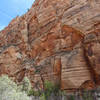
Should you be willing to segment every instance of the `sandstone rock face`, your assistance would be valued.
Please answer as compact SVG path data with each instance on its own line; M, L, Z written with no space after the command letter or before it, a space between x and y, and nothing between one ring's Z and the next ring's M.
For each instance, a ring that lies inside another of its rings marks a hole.
M28 76L34 87L36 82L38 82L42 85L42 80L39 74L37 74L36 75L34 66L41 66L43 70L42 74L43 78L43 80L48 80L61 85L61 89L68 90L82 88L92 88L96 87L100 85L100 0L36 0L32 7L27 13L20 17L18 16L13 20L11 22L5 29L0 32L0 75L4 74L8 74L11 77L17 82L21 82L24 76Z

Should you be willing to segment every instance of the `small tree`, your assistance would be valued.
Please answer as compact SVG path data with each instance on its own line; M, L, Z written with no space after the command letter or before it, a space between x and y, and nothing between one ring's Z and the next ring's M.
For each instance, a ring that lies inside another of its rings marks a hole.
M19 86L19 87L21 91L25 91L27 93L31 90L32 86L31 85L30 79L29 81L28 77L24 77L24 78L20 85Z
M12 81L9 77L4 75L5 76L1 76L0 79L0 100L30 100L30 99L25 92L20 90L20 89L16 84L16 83Z

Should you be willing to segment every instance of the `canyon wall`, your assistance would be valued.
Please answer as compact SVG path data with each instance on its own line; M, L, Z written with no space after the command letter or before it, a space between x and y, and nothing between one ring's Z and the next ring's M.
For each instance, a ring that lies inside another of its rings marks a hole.
M60 85L62 90L70 90L82 88L94 88L100 85L100 0L36 0L29 11L27 13L20 17L18 16L10 22L10 23L5 29L0 32L0 75L5 74L6 74L11 77L12 77L13 80L17 82L21 82L26 75L31 81L34 87L36 82L42 83L43 82L39 73L35 73L35 67L37 66L41 66L43 80L48 80Z

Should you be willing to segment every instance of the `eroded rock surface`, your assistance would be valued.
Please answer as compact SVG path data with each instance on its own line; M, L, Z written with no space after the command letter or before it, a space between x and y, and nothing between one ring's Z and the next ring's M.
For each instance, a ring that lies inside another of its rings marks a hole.
M93 88L100 85L100 0L36 0L32 7L27 13L20 17L18 16L13 20L11 22L5 29L0 32L0 75L4 74L8 74L9 76L14 78L14 80L19 82L22 81L22 80L24 76L28 76L31 81L33 85L38 81L38 82L42 83L41 77L37 73L36 75L34 65L39 66L43 66L44 70L43 72L43 76L44 80L54 81L52 82L61 84L61 89L68 90L68 89L89 88Z

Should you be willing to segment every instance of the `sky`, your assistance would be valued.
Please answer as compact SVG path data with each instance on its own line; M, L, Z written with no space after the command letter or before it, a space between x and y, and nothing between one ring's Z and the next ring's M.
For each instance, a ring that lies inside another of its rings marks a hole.
M27 13L27 11L32 5L34 1L35 0L1 0L0 3L0 30L1 30L8 25L10 21L18 15L20 16L21 15L25 13L26 11Z

